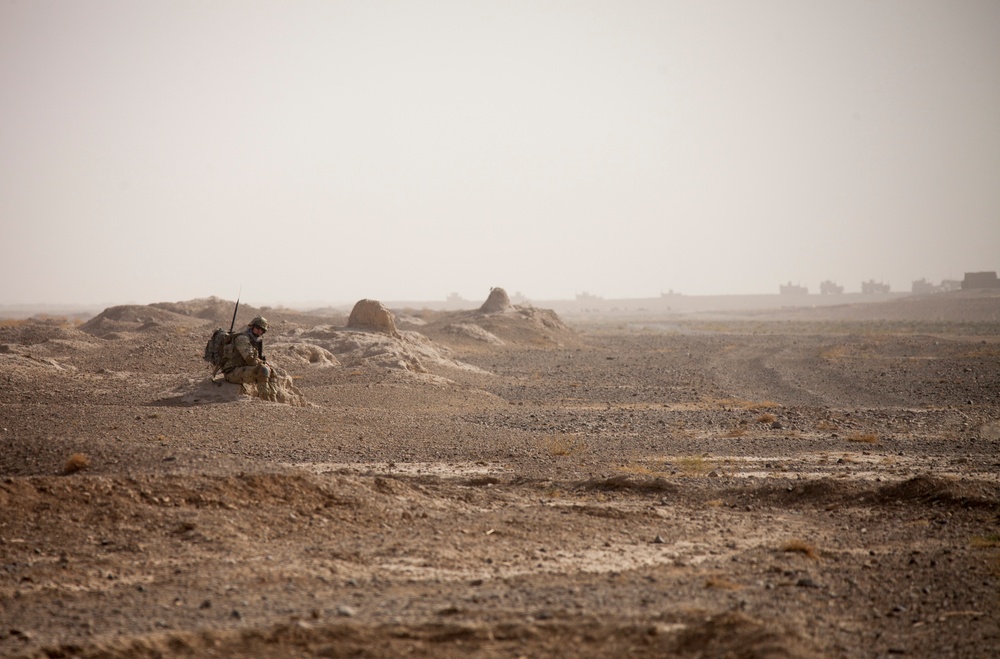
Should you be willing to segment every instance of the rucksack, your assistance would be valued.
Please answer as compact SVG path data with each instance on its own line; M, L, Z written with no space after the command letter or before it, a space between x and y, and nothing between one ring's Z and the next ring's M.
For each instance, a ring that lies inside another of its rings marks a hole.
M212 334L206 345L203 358L213 368L213 376L222 369L227 359L232 354L231 342L236 333L227 331L221 328L216 328Z

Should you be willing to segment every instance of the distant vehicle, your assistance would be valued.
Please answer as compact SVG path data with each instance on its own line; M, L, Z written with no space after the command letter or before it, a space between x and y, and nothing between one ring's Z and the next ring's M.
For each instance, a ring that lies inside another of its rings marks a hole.
M890 292L890 285L880 282L876 282L872 279L866 282L862 282L861 287L863 294L885 294Z
M820 293L825 295L826 294L841 294L844 290L843 286L839 285L834 282L830 280L824 280L820 285Z
M794 285L790 282L787 284L780 285L780 294L785 295L801 295L808 294L808 290L806 286Z

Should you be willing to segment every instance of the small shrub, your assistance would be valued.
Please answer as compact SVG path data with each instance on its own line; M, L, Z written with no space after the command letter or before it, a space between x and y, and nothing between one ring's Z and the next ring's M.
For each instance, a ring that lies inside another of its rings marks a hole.
M679 468L682 474L690 476L700 476L708 473L713 470L713 465L700 456L683 456L677 460Z
M815 547L801 540L793 539L783 544L780 551L791 553L791 552L800 553L813 560L818 560L819 556Z
M579 451L580 447L576 437L572 436L549 436L546 440L547 449L550 455L557 456L569 456Z
M82 453L73 453L67 460L64 467L64 474L72 474L87 468L90 466L90 458L86 455Z

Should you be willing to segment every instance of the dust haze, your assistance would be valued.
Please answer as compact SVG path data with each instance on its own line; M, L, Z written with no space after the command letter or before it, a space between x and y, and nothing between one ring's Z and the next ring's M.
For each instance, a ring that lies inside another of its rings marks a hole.
M1000 5L989 1L718 2L698 5L676 2L462 2L138 3L101 0L86 3L10 2L0 7L0 275L0 304L117 304L236 295L241 285L259 302L271 304L351 303L363 297L385 300L442 300L454 292L470 301L498 283L533 300L569 299L584 292L607 298L645 298L672 290L691 295L774 293L786 281L816 291L828 279L855 293L869 279L906 291L913 280L961 279L964 272L996 270L1000 243L1000 39Z

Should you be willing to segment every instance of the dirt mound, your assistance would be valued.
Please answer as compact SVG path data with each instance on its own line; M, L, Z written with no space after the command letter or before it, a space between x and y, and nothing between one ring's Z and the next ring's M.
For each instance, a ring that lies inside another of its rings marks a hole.
M468 347L500 346L508 343L518 346L562 346L578 343L578 338L575 332L563 323L555 311L527 306L515 305L503 313L484 313L480 310L448 312L427 316L423 332L435 339Z
M208 298L193 299L188 301L155 303L148 306L179 314L220 322L227 318L231 319L235 306L235 302L212 296ZM258 310L241 303L241 308L246 313L257 315Z
M678 491L678 487L662 478L640 478L623 475L618 475L613 477L589 479L577 484L576 489L583 490L612 491L645 492L671 493Z
M204 630L200 632L165 632L90 644L44 648L27 657L46 658L60 656L120 658L172 656L204 657L211 656L264 656L373 657L424 656L451 658L474 656L524 656L523 650L528 645L536 657L602 657L615 656L646 657L752 657L764 659L820 657L800 635L739 613L725 613L705 619L678 619L653 625L584 616L537 622L514 618L490 623L441 620L417 625L340 622L294 619L290 622L263 628ZM342 606L336 615L349 618L354 612L350 607ZM455 615L461 612L444 610L440 615Z
M91 336L77 329L72 329L37 323L28 323L16 326L0 326L0 345L7 344L15 344L25 346L30 346L52 341L73 341L92 342L93 340Z
M362 299L355 304L348 319L347 327L352 328L373 330L397 338L401 338L395 324L393 314L379 301L367 299Z
M0 328L0 373L4 374L7 393L16 394L46 375L64 375L77 371L78 367L72 363L74 357L98 352L102 342L98 339L78 330L61 328L47 325L28 324L20 326Z
M703 624L690 627L681 632L679 641L673 650L681 656L712 657L755 657L759 658L818 657L822 655L809 647L805 640L793 632L782 630L738 612L728 612L708 619Z
M488 344L499 346L504 345L504 341L481 327L477 325L469 323L457 323L443 327L444 331L458 337Z
M329 326L318 326L302 331L296 331L291 337L300 352L305 345L319 348L346 368L375 367L391 369L419 375L428 375L440 367L480 373L486 372L455 359L447 347L437 345L425 336L417 332L395 331L395 335L354 329L342 329Z
M741 504L757 503L781 506L796 505L806 505L827 506L846 503L855 499L860 494L860 486L854 483L823 478L784 485L765 485L750 491L744 488L726 492L737 498Z
M238 328L245 326L254 316L263 315L268 319L273 329L286 325L309 326L325 323L334 323L341 324L347 321L343 313L329 308L303 312L280 307L254 307L241 301L234 326ZM233 314L236 302L222 299L213 297L178 302L166 302L156 303L149 306L180 314L211 321L222 327L228 328L233 321Z
M903 482L881 487L869 497L875 503L882 504L903 503L940 504L967 507L1000 507L1000 487L990 483L936 477L924 475L909 479Z
M188 332L204 326L203 322L186 315L146 305L123 305L109 308L80 326L80 330L88 334L104 338L118 338L121 334L130 333L166 331L176 334Z
M293 379L286 375L276 375L267 384L232 384L220 376L190 381L186 384L164 393L157 403L161 405L202 405L248 401L254 398L299 407L308 405L305 395L294 383Z
M490 290L488 298L478 310L482 313L503 313L514 310L508 295L504 289L499 287L495 287Z
M307 343L283 342L276 342L267 349L269 357L279 357L278 362L287 366L291 364L330 367L340 366L340 362L332 352L322 347Z

